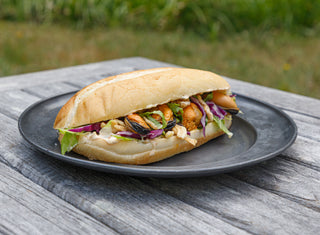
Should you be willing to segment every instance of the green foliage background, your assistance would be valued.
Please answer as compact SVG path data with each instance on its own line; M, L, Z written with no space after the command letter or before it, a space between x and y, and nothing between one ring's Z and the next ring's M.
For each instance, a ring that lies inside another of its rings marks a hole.
M111 26L120 26L158 30L178 30L191 31L210 38L214 38L221 34L241 32L245 30L258 29L263 31L276 29L304 35L310 33L311 29L319 28L320 16L320 1L300 0L151 0L49 0L0 0L0 19L19 21L30 21L52 23L69 23L76 27Z

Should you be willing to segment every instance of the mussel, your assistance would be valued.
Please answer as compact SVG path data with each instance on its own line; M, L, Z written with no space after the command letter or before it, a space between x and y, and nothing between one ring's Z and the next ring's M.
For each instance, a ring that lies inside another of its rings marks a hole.
M239 113L239 109L237 110L233 109L229 109L222 107L224 110L232 115L235 115Z
M165 129L163 130L167 131L171 130L176 124L176 118L172 118L174 119L168 122L167 121L167 125Z
M157 109L161 111L163 114L167 123L166 129L165 127L164 129L165 131L169 131L170 130L176 125L177 121L173 114L172 110L171 110L167 104L162 104L157 107ZM158 121L162 123L162 120L160 116L156 114L151 116L156 119Z
M127 128L131 131L135 133L137 133L141 135L147 135L151 130L149 126L147 124L142 117L137 114L133 113L135 114L133 114L126 116L124 121Z

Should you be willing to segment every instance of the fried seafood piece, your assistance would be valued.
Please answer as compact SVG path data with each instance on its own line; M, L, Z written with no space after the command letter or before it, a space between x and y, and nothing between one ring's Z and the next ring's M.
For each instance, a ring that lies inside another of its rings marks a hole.
M173 117L173 113L172 111L167 104L161 104L163 105L159 105L153 110L160 110L163 114L165 118L165 119L167 122L172 121L174 116ZM152 117L156 120L160 122L162 121L162 120L160 116L161 115L156 114L152 114Z
M190 105L184 108L183 111L183 116L182 125L189 131L196 129L200 124L202 114L200 110L195 103L190 103Z
M227 111L228 111L231 113L235 113L239 112L239 108L238 108L236 103L234 99L231 97L218 91L213 91L213 97L211 101L212 101L217 105L221 107Z

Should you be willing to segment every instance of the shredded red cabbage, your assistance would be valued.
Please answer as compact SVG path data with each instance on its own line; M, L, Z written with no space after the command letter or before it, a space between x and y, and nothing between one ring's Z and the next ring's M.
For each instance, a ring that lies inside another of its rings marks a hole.
M99 135L99 132L101 128L101 123L95 123L93 124L87 125L85 126L72 129L71 129L67 131L76 132L83 132L81 131L89 132L96 131Z
M122 132L118 132L115 134L122 136L122 137L126 137L138 139L141 139L141 135L139 135L139 134L128 131L120 131Z
M236 94L231 94L230 96L231 98L236 97Z
M156 129L158 130L153 130L148 133L145 137L148 139L153 139L159 136L163 133L163 129Z
M207 101L206 103L209 107L211 112L221 120L222 119L227 115L227 112L220 107L215 104L215 103L211 101Z
M150 131L147 135L142 135L128 131L117 132L116 134L121 136L126 137L138 139L142 139L145 138L149 139L153 139L161 135L163 131L163 129L156 129L158 130L154 130Z
M159 130L154 130L150 131L147 135L142 135L128 131L124 131L118 132L116 134L123 137L127 137L131 138L140 139L146 138L149 139L153 139L159 136L163 133L163 129L157 129ZM75 132L84 132L82 131L89 132L96 131L98 135L101 128L100 123L95 123L93 124L81 127L68 130L68 131Z
M202 114L202 118L201 118L200 122L203 128L203 134L205 137L205 126L206 114L204 109L198 100L199 99L195 99L197 98L191 96L190 98L191 102L195 103L200 110Z

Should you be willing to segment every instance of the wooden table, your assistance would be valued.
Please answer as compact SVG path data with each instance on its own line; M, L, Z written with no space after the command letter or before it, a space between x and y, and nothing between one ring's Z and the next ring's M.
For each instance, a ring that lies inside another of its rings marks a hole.
M17 120L22 111L35 102L45 98L75 90L106 76L134 70L172 65L139 57L135 57L47 71L0 78L0 206L0 233L17 234L117 234L260 234L320 234L320 100L306 97L227 78L234 91L278 106L294 119L298 127L298 136L294 144L282 154L268 161L231 173L199 178L173 179L143 178L108 174L70 165L46 156L32 147L20 136L17 126Z

